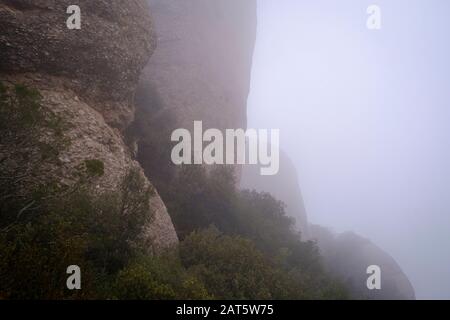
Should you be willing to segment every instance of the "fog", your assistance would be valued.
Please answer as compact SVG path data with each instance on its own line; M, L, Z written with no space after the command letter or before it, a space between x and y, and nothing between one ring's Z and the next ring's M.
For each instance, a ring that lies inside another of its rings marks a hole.
M450 194L448 186L450 179L450 155L449 151L450 131L450 65L449 60L450 3L442 0L422 1L391 0L374 2L355 0L336 1L260 0L258 6L258 30L248 111L249 128L280 129L281 147L290 157L297 169L310 222L327 226L338 232L351 230L369 238L395 258L411 281L416 291L417 299L450 298ZM366 26L367 16L366 9L371 4L379 5L382 11L382 30L369 30Z

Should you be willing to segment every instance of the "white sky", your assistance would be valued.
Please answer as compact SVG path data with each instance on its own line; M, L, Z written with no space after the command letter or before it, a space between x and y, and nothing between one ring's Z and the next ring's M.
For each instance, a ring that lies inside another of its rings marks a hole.
M450 18L450 2L442 0L384 0L376 1L352 0L318 0L310 1L288 0L259 0L258 17L258 36L254 60L251 94L249 100L249 128L281 129L281 146L296 165L310 221L331 227L337 231L353 230L371 239L392 255L399 263L412 282L418 298L450 298L450 140ZM366 28L366 8L373 3L382 8L382 31L371 31Z

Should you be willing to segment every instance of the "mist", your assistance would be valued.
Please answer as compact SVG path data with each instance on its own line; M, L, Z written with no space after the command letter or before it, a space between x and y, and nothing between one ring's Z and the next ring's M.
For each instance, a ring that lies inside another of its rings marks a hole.
M351 0L339 1L299 1L295 0L273 1L263 0L258 2L258 27L248 108L248 128L280 129L281 148L291 159L297 170L309 221L329 227L338 232L351 230L369 238L395 258L413 284L418 299L450 299L450 193L447 185L450 180L449 126L450 114L450 92L448 88L450 73L449 19L450 3L443 1L381 1L372 2ZM366 26L368 5L377 4L382 10L382 30L369 30Z

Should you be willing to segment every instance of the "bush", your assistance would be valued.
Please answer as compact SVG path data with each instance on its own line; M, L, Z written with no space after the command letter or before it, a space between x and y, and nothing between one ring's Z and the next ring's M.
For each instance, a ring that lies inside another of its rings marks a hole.
M176 251L157 257L144 256L131 263L129 266L119 273L116 286L116 296L120 299L146 300L193 299L210 299L211 297L201 282L194 276L188 273L186 269L182 266Z
M239 194L236 209L239 221L238 225L239 229L238 233L252 240L257 244L258 248L267 254L282 259L282 263L288 268L293 267L300 268L305 271L317 271L322 270L321 258L317 246L312 241L302 241L300 233L294 230L294 220L286 215L284 204L266 193L259 193L252 191L241 191Z
M235 231L237 225L234 208L234 204L236 199L235 182L234 176L231 168L223 167L218 167L208 172L202 166L184 166L177 172L176 177L168 186L163 189L162 197L166 204L180 239L183 239L192 232L201 229L207 228L211 225L215 226L220 230L224 232L231 233Z
M79 182L74 188L62 190L56 183L41 184L38 173L28 160L30 149L41 153L46 162L56 158L64 140L60 119L42 106L39 92L20 86L7 88L0 84L0 131L2 135L0 147L0 197L0 299L264 299L321 299L346 298L345 290L323 272L316 244L302 241L293 228L293 222L285 213L283 204L269 195L236 190L233 168L219 167L209 170L197 165L175 169L166 159L168 147L159 135L150 140L140 157L147 174L154 175L157 186L171 215L181 242L179 247L159 256L152 256L142 236L152 216L149 200L154 191L139 172L132 170L126 176L116 192L97 194L89 192L88 184L105 172L103 161L88 158L83 164ZM74 263L82 268L82 291L70 291L66 289L66 268ZM150 134L153 122L142 121L137 129L140 134ZM27 193L23 193L20 187L23 182L34 183L36 187ZM153 105L163 118L163 107L157 98ZM43 131L50 133L51 141L41 141ZM150 160L144 158L161 146ZM159 127L164 126L166 121L159 121ZM173 119L168 117L170 125Z
M93 159L89 160L85 160L84 163L86 170L87 174L92 177L95 176L103 176L104 174L104 165L103 161L96 159Z
M185 239L180 246L180 255L184 266L190 270L203 282L210 293L217 299L269 299L274 297L273 286L274 271L270 263L255 247L250 241L239 237L233 237L222 235L214 227L202 232L195 232Z
M149 205L149 191L137 172L131 171L124 179L119 192L92 195L85 189L61 198L41 203L15 221L0 231L0 248L2 252L0 259L0 296L11 299L49 299L109 297L114 276L133 259L147 250L141 238L145 226L151 217ZM75 292L66 291L66 268L74 263L83 269L83 290Z

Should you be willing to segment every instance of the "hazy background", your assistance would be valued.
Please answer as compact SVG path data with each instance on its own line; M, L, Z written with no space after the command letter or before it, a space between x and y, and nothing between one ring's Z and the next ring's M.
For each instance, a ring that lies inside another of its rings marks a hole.
M310 222L328 226L338 232L352 230L372 240L395 258L412 282L418 298L450 298L450 144L450 18L450 2L442 0L414 1L398 0L380 1L342 0L338 1L260 0L258 11L258 36L254 60L251 94L249 100L249 128L281 128L281 146L296 165ZM366 8L373 3L382 8L382 31L373 31L366 29Z

